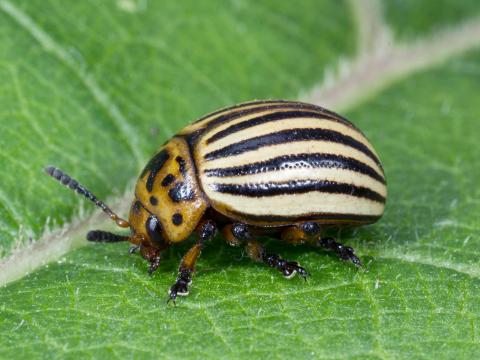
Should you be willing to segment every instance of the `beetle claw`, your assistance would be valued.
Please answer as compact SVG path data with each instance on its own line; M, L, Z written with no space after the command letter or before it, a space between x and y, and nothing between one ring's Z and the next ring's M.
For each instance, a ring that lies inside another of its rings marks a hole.
M174 305L175 306L176 306L176 302L175 298L171 296L170 292L169 291L169 296L166 302L167 304L167 306L170 302L171 300Z
M148 268L148 272L151 277L153 274L158 268L160 264L160 257L154 257L156 258L152 259Z
M362 267L362 264L360 260L354 253L354 249L350 247L344 247L343 245L339 244L337 248L339 249L338 253L340 258L345 261L351 261L354 265L358 267Z
M310 275L306 270L306 269L300 266L299 265L297 270L296 270L299 275L306 281L308 276L310 276Z
M128 254L133 254L137 252L140 248L140 245L133 245L135 246L131 246L128 251L130 253Z
M282 273L285 278L290 279L294 277L297 274L301 276L306 280L309 275L305 268L301 267L298 262L294 261L287 261L281 258L275 254L265 254L264 260L268 265L277 269Z
M338 242L336 242L334 238L331 237L322 238L317 241L317 245L333 251L339 256L341 260L347 261L351 261L355 266L359 267L363 267L361 260L355 255L355 251L352 247L346 246Z
M357 256L353 254L353 251L351 255L350 254L350 259L348 260L352 261L353 264L360 268L361 267L363 267L363 265L361 261Z
M177 297L178 296L186 296L190 293L188 288L191 283L192 283L190 271L181 271L176 281L171 287L168 292L169 296L169 298L166 302L173 301L175 305L175 301Z

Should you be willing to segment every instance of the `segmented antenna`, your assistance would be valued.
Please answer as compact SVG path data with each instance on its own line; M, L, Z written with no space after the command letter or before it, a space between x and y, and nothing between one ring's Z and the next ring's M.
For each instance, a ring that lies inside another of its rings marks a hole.
M129 241L130 238L127 236L119 235L112 233L104 231L98 230L92 230L87 233L87 240L89 241L96 242L113 243L118 242Z
M78 183L75 179L73 179L67 174L61 170L53 166L49 166L45 168L45 172L64 185L82 195L93 202L99 207L120 227L125 228L130 226L128 222L120 217L116 214L104 203L100 200L92 193L82 185Z

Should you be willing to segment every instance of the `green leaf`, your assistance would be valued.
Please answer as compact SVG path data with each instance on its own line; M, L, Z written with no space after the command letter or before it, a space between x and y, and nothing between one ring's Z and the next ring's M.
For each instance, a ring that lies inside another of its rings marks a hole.
M441 30L442 27L451 27L470 17L478 17L480 14L480 8L477 0L464 0L460 1L452 0L437 0L434 4L430 1L406 0L390 0L383 2L386 20L390 23L395 33L400 39L411 40L417 37L421 34L428 33L430 34L437 30Z
M85 246L0 289L0 358L181 358L245 358L472 359L480 357L480 264L478 260L480 197L479 179L480 139L478 90L480 82L480 49L472 49L439 64L437 59L423 54L430 64L395 77L386 65L375 70L396 81L380 91L353 70L350 80L364 84L358 99L375 94L344 113L367 134L383 161L388 180L389 196L385 216L373 226L338 231L338 239L354 247L366 266L362 271L339 261L334 255L312 249L268 242L269 250L299 262L313 274L307 282L285 279L268 267L253 263L218 238L202 253L188 298L178 300L176 307L166 305L167 290L175 279L178 262L190 244L173 247L155 274L149 278L144 259L127 253L127 244ZM271 97L291 98L321 82L324 66L335 67L338 59L355 58L355 20L347 4L308 2L295 4L288 2L193 2L187 5L123 0L100 6L90 2L72 2L70 12L63 11L60 2L0 2L0 79L0 90L5 108L0 111L1 124L11 123L0 136L6 177L0 193L4 253L17 240L18 224L29 225L32 234L41 235L48 214L59 224L68 223L78 207L77 199L38 173L45 159L62 165L101 194L119 198L140 165L133 152L132 141L121 128L122 120L137 132L140 157L145 157L184 123L215 107L250 98ZM416 2L402 4L428 27L420 27L405 17L405 28L421 35L448 25L454 31L473 11L468 3L447 20L428 11L416 12ZM66 62L37 38L39 28L63 51L74 45ZM90 225L83 223L66 229L65 241L80 241ZM340 101L345 82L333 80L333 95ZM11 258L33 261L37 253L24 251ZM101 96L93 94L82 76L92 79ZM443 45L449 49L466 34L459 33ZM15 272L15 262L1 263L4 273ZM392 27L391 10L400 3L387 3L385 12ZM48 235L39 241L50 252ZM162 48L145 45L154 39ZM423 2L423 9L434 7L432 2ZM352 2L356 7L376 4ZM35 135L21 138L28 130ZM422 38L410 35L403 40Z
M335 67L338 56L353 54L355 33L348 7L341 2L336 4L305 1L301 7L289 2L278 5L276 1L205 2L189 1L148 2L143 0L89 1L29 1L0 1L0 71L2 103L0 118L2 129L0 158L4 174L0 196L0 256L10 254L12 247L40 237L47 223L53 228L71 221L81 200L58 188L41 172L44 165L55 164L83 181L101 198L123 194L130 180L134 179L152 153L170 136L192 120L220 107L257 98L296 98L299 92L312 86L322 78L324 67ZM327 19L319 24L316 14L325 14Z

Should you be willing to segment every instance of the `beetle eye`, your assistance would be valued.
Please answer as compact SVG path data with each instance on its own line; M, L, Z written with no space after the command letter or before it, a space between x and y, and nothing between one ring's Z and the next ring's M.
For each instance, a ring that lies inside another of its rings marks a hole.
M146 226L146 230L149 236L154 243L158 245L165 245L165 241L162 234L162 228L160 223L157 217L152 215L147 220L145 226Z

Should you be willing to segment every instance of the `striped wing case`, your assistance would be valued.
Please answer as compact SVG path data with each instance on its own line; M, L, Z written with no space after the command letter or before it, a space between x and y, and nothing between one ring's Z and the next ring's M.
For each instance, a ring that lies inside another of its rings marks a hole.
M307 220L328 224L357 224L375 222L383 213L387 194L385 176L377 154L363 134L347 120L336 114L320 107L304 103L284 101L261 101L242 104L210 114L189 126L181 134L191 138L200 183L213 208L226 216L254 225L269 226L292 224Z

